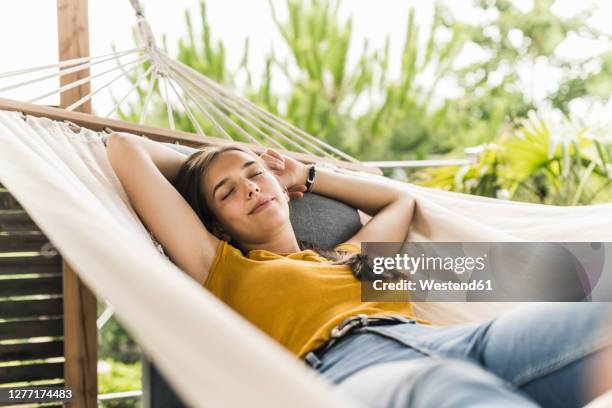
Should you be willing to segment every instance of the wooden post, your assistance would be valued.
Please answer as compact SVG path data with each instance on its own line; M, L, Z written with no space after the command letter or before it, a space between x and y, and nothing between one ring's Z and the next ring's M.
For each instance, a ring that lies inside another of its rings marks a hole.
M64 369L65 387L73 390L74 399L65 407L92 408L97 407L97 357L96 296L80 280L67 262L63 260L64 341L64 354L65 358ZM89 56L88 9L88 0L57 0L59 61ZM91 92L89 82L62 93L60 97L60 107L65 108ZM67 84L90 75L89 68L61 78L60 86ZM84 113L91 113L91 103L88 101L77 109Z
M88 0L57 0L58 30L58 39L59 61L89 56L88 8ZM89 93L91 89L89 81L80 86L73 88L62 93L60 97L60 107L67 107ZM86 77L90 75L90 69L85 69L74 73L66 75L60 78L60 87ZM91 101L87 101L76 110L86 113L91 113Z

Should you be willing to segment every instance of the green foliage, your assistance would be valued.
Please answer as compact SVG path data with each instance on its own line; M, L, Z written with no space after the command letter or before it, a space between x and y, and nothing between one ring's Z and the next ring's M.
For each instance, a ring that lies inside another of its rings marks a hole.
M140 350L132 339L117 320L113 316L106 324L99 334L99 356L102 358L113 358L128 363L134 362L138 360L140 356Z
M354 45L352 19L342 20L338 15L339 0L286 0L286 18L282 19L270 1L273 18L289 52L287 58L280 60L273 49L267 54L265 69L257 87L249 68L249 40L245 42L243 58L237 68L227 67L225 46L221 40L214 40L207 17L205 2L201 2L198 31L189 14L185 14L187 37L180 40L177 59L214 80L231 87L237 87L236 78L246 78L242 91L250 100L295 125L362 160L381 160L423 158L431 154L460 153L464 147L492 142L514 120L525 116L534 105L520 86L515 66L543 60L562 71L563 77L558 90L549 96L551 102L565 112L571 99L584 95L605 98L611 92L612 53L584 61L566 61L556 56L554 49L572 32L591 38L606 38L600 33L587 27L588 12L569 18L558 17L551 10L552 0L538 0L531 11L523 12L507 0L475 0L473 4L495 18L476 24L460 23L442 3L436 1L433 23L427 31L420 27L412 9L406 19L406 32L401 53L401 65L397 79L389 76L390 38L383 49L372 50L367 42ZM457 56L469 45L479 47L488 58L457 70ZM159 95L155 93L150 118L151 125L168 126L166 110ZM139 88L139 100L120 113L123 120L138 120L147 89ZM435 98L441 85L455 82L465 92L462 96L440 100ZM178 129L196 131L182 112L174 112ZM360 46L361 54L356 64L348 64L349 49ZM273 85L278 82L289 83L289 92L278 93ZM209 134L219 133L211 124L205 124L204 131ZM601 71L589 69L595 61L601 63ZM241 141L241 136L229 128L228 133ZM196 113L197 117L206 123L207 119ZM232 118L249 130L237 117Z
M98 393L102 394L135 390L141 390L141 351L129 334L121 325L115 317L111 317L98 332ZM102 408L133 408L142 406L138 399L128 399L116 401L106 401L99 404ZM98 318L106 308L105 303L98 300Z
M99 367L106 367L98 372L98 393L101 394L137 390L141 390L141 363L137 362L133 364L126 364L110 359L99 361ZM108 408L132 408L141 406L141 402L135 399L130 400L110 401L101 402L101 407Z
M422 185L455 191L492 197L505 197L521 201L538 202L547 204L566 205L588 204L609 201L612 197L610 193L612 185L612 143L596 136L590 129L577 127L563 117L544 119L531 111L528 119L520 120L516 129L500 137L496 143L483 146L483 150L477 163L457 169L456 167L443 167L419 172L414 176L416 181Z
M140 360L140 350L138 346L113 315L98 332L98 359L110 359L126 363L134 363ZM98 299L98 318L106 308L106 305Z

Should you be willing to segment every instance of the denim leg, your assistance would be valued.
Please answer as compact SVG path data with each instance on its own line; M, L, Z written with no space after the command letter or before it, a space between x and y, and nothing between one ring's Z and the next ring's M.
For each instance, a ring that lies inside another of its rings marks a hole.
M473 408L538 407L535 403L519 392L510 389L504 381L473 363L454 359L441 359L426 357L414 360L389 362L368 367L349 377L337 386L367 407L390 408Z
M612 347L612 324L609 305L602 303L566 303L562 304L543 304L519 309L501 316L494 320L483 337L480 355L480 363L488 370L509 381L544 407L582 407L596 396L590 396L585 392L592 381L590 377L592 364L606 349Z
M357 330L358 334L349 336L325 354L318 369L324 376L336 383L342 383L350 378L393 361L407 365L420 360L467 360L481 366L505 384L507 389L517 389L545 407L582 407L597 395L586 395L585 389L592 385L590 363L612 347L612 327L610 308L607 304L585 303L537 304L506 313L494 320L480 324L467 324L444 327L435 327L412 324L363 328ZM383 387L373 377L369 377L371 387ZM474 399L480 401L479 394L472 394ZM352 379L350 385L357 381Z

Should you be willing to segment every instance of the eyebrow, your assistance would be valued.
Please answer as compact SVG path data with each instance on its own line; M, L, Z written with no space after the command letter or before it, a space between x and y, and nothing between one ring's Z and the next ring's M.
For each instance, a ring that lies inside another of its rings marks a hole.
M229 177L225 177L214 187L212 195L212 196L214 200L215 195L217 190L221 187L228 181L229 181ZM256 162L252 160L246 162L241 166L241 170L246 168L256 163Z

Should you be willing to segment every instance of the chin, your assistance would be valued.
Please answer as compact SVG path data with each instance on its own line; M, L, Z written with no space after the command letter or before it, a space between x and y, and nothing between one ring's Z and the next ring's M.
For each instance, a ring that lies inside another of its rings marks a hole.
M289 214L288 211L284 211L283 209L278 209L273 211L262 212L258 220L258 224L260 224L262 230L268 230L273 231L277 230L281 227L290 222Z
M290 222L289 215L287 212L281 211L274 211L276 212L271 212L264 217L263 218L265 223L271 227L276 228L285 224L286 223Z

